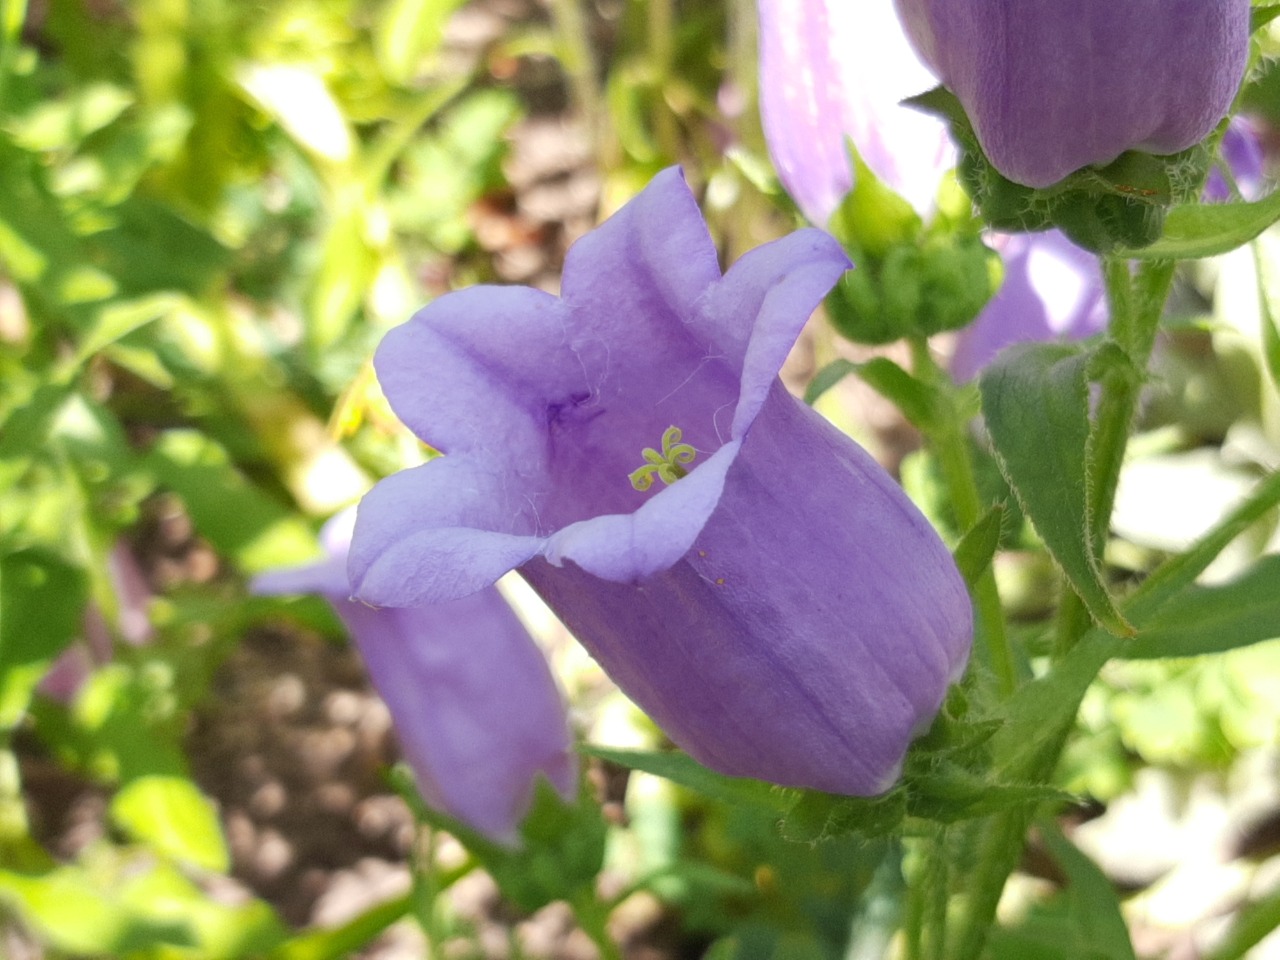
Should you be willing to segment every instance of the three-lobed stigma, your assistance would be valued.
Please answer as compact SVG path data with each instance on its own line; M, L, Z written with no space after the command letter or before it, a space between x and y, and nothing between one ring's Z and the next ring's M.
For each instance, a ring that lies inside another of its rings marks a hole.
M697 452L691 445L681 442L682 432L679 427L672 425L665 430L662 437L662 448L660 452L652 448L644 448L641 453L647 463L631 473L629 479L634 489L641 492L649 490L653 484L655 476L668 485L687 475L687 471L683 465L689 464L696 458Z

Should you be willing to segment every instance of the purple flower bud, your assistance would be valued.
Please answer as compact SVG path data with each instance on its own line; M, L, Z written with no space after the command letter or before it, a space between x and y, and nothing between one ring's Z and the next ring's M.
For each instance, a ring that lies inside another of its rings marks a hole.
M1127 149L1167 155L1187 148L1204 138L1227 112L1246 67L1250 21L1250 0L895 0L907 33L922 58L961 101L990 162L1010 180L1032 187L1047 187L1084 166L1108 164Z
M932 207L942 173L955 165L955 155L942 120L902 105L900 101L933 87L932 77L916 57L888 3L856 4L843 0L758 0L760 51L760 107L767 144L781 181L809 221L824 227L854 181L845 138L852 140L869 169L923 213Z
M374 362L391 406L413 431L447 456L382 481L360 504L349 567L357 595L375 604L406 605L465 597L516 566L620 686L696 759L726 773L848 794L878 793L896 778L909 740L927 726L967 659L972 633L970 602L954 562L932 528L892 479L858 446L786 392L775 375L809 314L850 264L831 236L802 230L745 255L722 277L707 228L679 171L673 168L569 251L560 298L527 288L476 287L441 297L385 337Z
M574 797L577 779L563 702L541 652L494 586L449 602L407 609L377 609L351 599L346 568L354 510L331 519L321 536L330 559L307 567L265 573L254 580L253 590L263 594L316 593L325 597L348 628L368 670L372 684L387 705L405 755L425 800L499 842L516 843L517 829L531 802L536 778L543 774L566 799Z

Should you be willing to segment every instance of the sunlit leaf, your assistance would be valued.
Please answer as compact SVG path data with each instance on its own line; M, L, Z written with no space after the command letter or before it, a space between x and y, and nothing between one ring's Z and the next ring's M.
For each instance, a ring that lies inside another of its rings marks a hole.
M1280 218L1280 189L1258 201L1185 205L1175 207L1168 212L1160 239L1146 247L1117 251L1117 256L1125 258L1179 260L1216 256L1241 246L1255 238Z
M1220 652L1280 637L1280 556L1271 555L1262 558L1241 576L1225 584L1213 586L1192 586L1167 604L1121 652L1124 657L1134 659L1194 656Z
M124 785L112 798L110 812L113 819L128 835L151 846L160 853L208 870L222 872L229 868L229 857L216 810L211 803L190 780L180 777L160 775L147 775L135 779Z

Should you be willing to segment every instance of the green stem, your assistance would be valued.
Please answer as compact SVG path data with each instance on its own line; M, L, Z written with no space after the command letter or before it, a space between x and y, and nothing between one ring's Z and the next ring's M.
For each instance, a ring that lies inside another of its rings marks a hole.
M958 936L953 939L949 960L976 960L985 945L1006 880L1020 860L1026 832L1035 810L1020 807L993 818L990 827L983 831L979 852L979 870L970 879L971 887L968 894Z
M5 89L12 66L14 55L19 46L22 27L25 21L27 9L27 0L0 0L0 115L5 114Z
M919 869L913 869L907 879L907 900L903 920L904 945L906 960L923 960L922 945L926 911L925 905L926 893L926 886L921 875L924 871Z
M339 960L362 948L393 924L410 913L413 902L413 892L403 896L378 904L339 927L303 934L288 941L266 955L267 960Z
M647 0L648 20L648 53L653 93L655 98L653 120L657 139L668 162L680 160L682 154L679 132L674 116L667 102L665 94L671 79L674 54L673 44L675 15L673 0Z
M621 950L607 930L607 923L610 911L609 906L600 902L590 891L574 898L572 902L574 913L582 929L593 941L600 953L601 960L623 960Z
M584 119L594 149L598 150L602 112L600 92L598 86L598 70L583 10L583 0L552 0L552 12L557 31L558 54L561 64L569 78L571 90Z
M1280 891L1245 907L1239 915L1222 944L1204 956L1204 960L1240 960L1260 941L1280 926Z
M917 373L947 399L939 412L940 426L927 437L939 464L962 533L972 527L982 516L983 504L977 484L967 437L968 424L962 417L954 400L955 389L949 377L937 366L924 339L918 338L912 341L914 367ZM1015 664L1006 628L1003 609L993 571L987 568L974 586L974 599L980 635L987 648L988 659L997 681L1001 695L1007 697L1016 689L1017 677Z
M923 883L925 890L923 900L925 911L924 926L928 933L926 944L929 957L941 960L946 956L948 889L948 870L949 852L947 846L947 829L940 824L935 826L929 847L930 859L925 865Z
M1110 315L1110 338L1124 351L1131 365L1129 370L1111 371L1103 378L1090 442L1089 487L1089 530L1095 553L1101 555L1107 538L1118 484L1145 374L1176 264L1172 261L1144 262L1133 275L1127 261L1104 259L1102 265ZM1060 606L1056 625L1055 654L1060 659L1092 625L1077 597L1069 595Z

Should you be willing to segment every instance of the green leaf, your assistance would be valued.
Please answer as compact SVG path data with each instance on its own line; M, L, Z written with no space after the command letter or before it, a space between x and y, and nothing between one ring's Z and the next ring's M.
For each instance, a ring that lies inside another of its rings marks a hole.
M91 135L113 122L134 102L133 94L122 88L105 82L96 82L75 90L64 99L44 101L23 115L11 119L8 124L15 142L27 149L34 151L58 150L76 147Z
M962 538L953 552L954 561L966 582L972 588L990 565L1001 540L1002 526L1005 513L1003 505L997 504L987 511Z
M1216 256L1241 246L1256 238L1268 227L1280 219L1280 189L1258 201L1208 204L1188 204L1172 208L1166 216L1162 238L1146 247L1116 251L1116 256L1123 258L1180 260Z
M384 73L388 79L398 84L403 84L412 79L423 58L437 49L443 39L445 26L451 14L462 4L463 0L392 0L378 19L375 35L375 53Z
M1280 246L1270 234L1258 238L1253 245L1254 261L1258 279L1261 334L1261 344L1264 366L1274 386L1280 390L1280 328L1277 324L1280 319L1280 268L1275 259L1280 252Z
M1142 659L1195 656L1222 652L1280 636L1280 555L1265 556L1236 580L1217 586L1192 586L1166 604L1136 638L1121 648L1120 655L1129 659Z
M377 904L342 925L332 928L305 931L281 944L267 955L266 960L343 960L366 946L390 926L409 914L414 905L415 892L398 898Z
M1251 12L1251 33L1260 30L1280 15L1280 4L1261 4L1256 2Z
M580 749L583 753L630 769L639 770L671 781L703 795L729 804L750 806L780 812L787 808L788 800L786 791L761 781L726 776L710 770L682 752L672 751L640 751L583 745Z
M96 353L152 321L168 314L185 302L182 296L174 293L162 292L130 300L112 302L97 310L90 325L81 338L76 355L77 362L83 363Z
M391 782L419 820L453 835L492 875L504 894L521 908L531 912L555 900L574 900L592 890L604 856L606 826L598 805L594 803L584 782L576 804L567 804L544 778L536 781L534 802L521 827L519 840L514 846L502 845L449 814L430 807L422 799L407 767L401 763L391 770Z
M941 762L928 772L910 777L908 783L908 809L912 816L943 823L951 823L985 816L1014 808L1032 806L1047 801L1069 799L1069 795L1054 787L1045 784L1001 782L972 772L956 764Z
M887 357L877 357L857 365L857 374L870 386L897 406L912 424L925 433L934 432L940 421L938 413L939 405L944 402L937 389L912 375Z
M1095 958L1099 960L1135 960L1134 952L1115 888L1098 867L1063 836L1055 825L1049 822L1042 822L1040 829L1042 839L1067 876L1066 896L1068 903L1068 912L1079 948L1075 956Z
M1056 747L1071 727L1083 696L1105 662L1112 657L1125 642L1098 629L1090 630L1056 665L1051 672L1020 687L1004 705L1006 722L990 741L996 762L996 776L1003 782L1037 782L1047 778L1052 771L1044 766L1058 757Z
M95 956L118 956L164 944L195 946L195 940L188 925L180 920L140 916L119 900L110 887L103 888L83 869L76 867L60 867L46 874L33 876L0 870L0 897L17 907L20 913L39 933L42 939L56 948L76 955Z
M857 372L859 365L847 359L839 358L826 365L815 374L807 386L804 395L804 402L812 407L824 394L834 387L847 376Z
M222 553L230 557L247 573L303 562L318 553L314 535L306 523L251 484L232 464L226 450L193 429L168 431L157 442L146 460L160 482L181 496L200 531Z
M121 788L111 800L110 811L113 820L130 836L151 846L160 853L211 871L224 872L229 869L230 862L217 813L212 804L189 779L177 776L147 775L133 780Z
M88 592L88 579L84 571L45 551L29 549L0 556L0 731L14 726L25 711L31 695L46 669L79 631Z
M1000 464L1027 516L1031 519L1049 551L1096 620L1117 634L1132 635L1133 629L1120 614L1103 583L1101 568L1089 532L1093 527L1087 480L1090 424L1088 398L1089 373L1101 362L1116 362L1115 350L1084 352L1076 345L1036 344L1005 351L981 376L982 409Z

